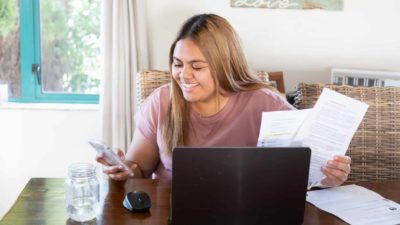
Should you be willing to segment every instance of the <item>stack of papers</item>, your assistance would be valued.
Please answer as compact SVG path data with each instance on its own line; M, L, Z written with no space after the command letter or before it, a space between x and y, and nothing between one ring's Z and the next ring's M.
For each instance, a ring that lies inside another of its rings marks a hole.
M332 159L334 155L345 155L352 138L363 118L369 105L326 88L324 88L318 100L312 109L269 112L264 112L262 116L262 122L257 146L262 147L310 147L312 151L308 184L309 188L320 185L320 182L326 177L321 171L321 166L325 165L327 161Z
M372 191L357 185L347 185L338 187L314 191L309 191L307 194L307 201L319 208L337 216L349 224L364 225L389 225L400 224L400 204L384 198L380 195Z

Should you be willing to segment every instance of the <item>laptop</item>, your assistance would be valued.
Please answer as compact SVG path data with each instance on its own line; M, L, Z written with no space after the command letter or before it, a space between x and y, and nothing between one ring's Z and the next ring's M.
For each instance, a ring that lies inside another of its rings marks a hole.
M296 147L292 148L272 148L240 147L200 148L180 147L173 150L173 168L170 225L235 225L296 224L302 224L303 220L311 151L309 148Z

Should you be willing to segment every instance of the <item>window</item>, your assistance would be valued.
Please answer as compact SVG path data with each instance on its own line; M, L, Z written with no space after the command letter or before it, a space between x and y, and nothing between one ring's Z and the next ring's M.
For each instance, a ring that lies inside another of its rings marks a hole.
M9 62L10 66L0 69L0 82L9 83L10 101L23 102L87 103L98 103L99 84L100 52L99 40L100 32L100 0L30 0L26 1L9 0L0 2L0 10L7 9L6 18L0 18L0 43L5 37L10 43L14 41L19 43L13 45L7 53L0 49L0 63L4 57L14 59ZM19 27L19 38L12 38L12 34L17 37ZM3 29L3 23L11 24ZM20 40L20 54L16 51L19 47ZM1 17L4 13L0 12Z

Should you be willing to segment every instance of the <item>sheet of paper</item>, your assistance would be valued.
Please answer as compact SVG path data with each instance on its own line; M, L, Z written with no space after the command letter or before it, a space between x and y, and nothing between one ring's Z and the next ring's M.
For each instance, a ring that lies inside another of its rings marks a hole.
M350 224L361 225L389 225L400 224L400 204L384 198L375 192L357 185L346 185L338 187L308 192L306 200L317 207L323 210L335 215Z
M305 146L310 147L312 151L310 167L309 182L309 187L320 185L321 180L326 176L321 171L321 166L326 165L327 161L332 159L334 155L344 155L346 152L352 138L363 118L368 108L367 104L326 88L324 88L318 100L305 121L300 127L292 143L293 146Z
M300 126L304 121L311 109L306 109L302 110L277 111L269 112L263 112L259 138L257 145L259 147L285 147L290 146Z

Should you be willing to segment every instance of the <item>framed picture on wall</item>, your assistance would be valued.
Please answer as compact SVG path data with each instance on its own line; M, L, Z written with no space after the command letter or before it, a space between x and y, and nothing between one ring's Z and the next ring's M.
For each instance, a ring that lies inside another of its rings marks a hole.
M280 9L318 9L335 11L339 11L343 10L343 0L231 0L231 7L244 8L257 8Z

